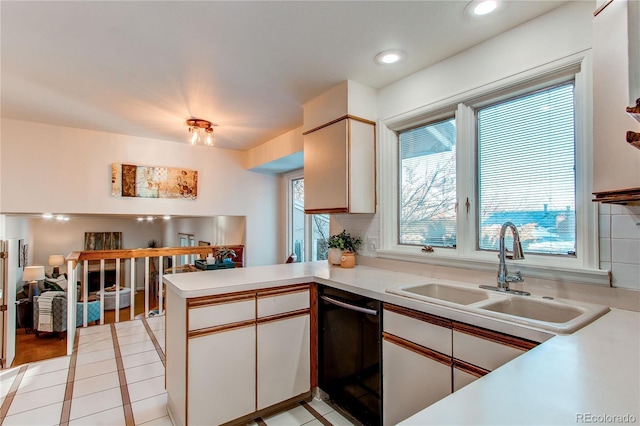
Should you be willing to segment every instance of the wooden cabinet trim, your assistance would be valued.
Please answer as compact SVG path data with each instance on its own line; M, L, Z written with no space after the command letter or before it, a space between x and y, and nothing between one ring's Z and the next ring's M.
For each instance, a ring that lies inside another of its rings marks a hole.
M604 10L610 4L615 0L608 0L600 6L594 11L594 17L596 16Z
M452 321L425 313L413 310L395 305L385 303L382 307L386 310L415 319L449 329L453 328Z
M376 125L375 121L368 120L357 116L348 114L330 121L319 126L315 128L309 130L303 133L303 136L307 135L316 131L334 124L346 119L358 121L364 123L369 124L375 127Z
M310 308L304 309L283 313L270 316L258 318L256 321L258 325L287 319L291 318L310 314Z
M466 334L518 349L525 351L532 349L538 345L538 343L513 336L504 334L470 325L453 321L452 320L454 330Z
M246 292L229 293L213 296L206 296L187 299L187 309L204 307L219 304L230 303L250 300L255 298L256 291L244 291Z
M257 294L258 299L270 297L275 297L292 293L308 291L310 287L310 283L304 283L306 284L301 284L285 286L268 289L258 291Z
M489 373L490 371L485 369L466 362L455 358L453 358L453 367L457 369L465 372L479 378Z
M429 358L442 364L452 367L452 361L451 357L430 349L401 338L391 334L383 332L383 339L391 343L414 352L422 356Z
M317 388L318 383L319 354L318 350L319 346L318 335L319 322L318 317L318 284L312 282L310 285L310 381L311 389Z
M350 211L346 208L331 208L329 209L306 209L303 211L307 214L316 214L323 213L330 214L343 213L347 213Z
M187 334L187 338L190 339L200 337L217 333L229 331L252 326L255 326L256 322L255 320L248 320L240 322L222 325L195 330L189 331Z

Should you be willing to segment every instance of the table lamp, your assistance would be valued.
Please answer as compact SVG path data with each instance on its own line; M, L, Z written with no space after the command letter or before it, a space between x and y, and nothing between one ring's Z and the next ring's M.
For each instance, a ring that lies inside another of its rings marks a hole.
M49 266L53 266L53 270L52 275L53 278L57 278L60 274L59 267L63 265L64 265L65 260L63 255L50 255L48 261Z
M29 282L29 292L30 298L39 293L37 283L38 280L43 280L45 277L45 270L44 266L25 266L22 279L25 281Z

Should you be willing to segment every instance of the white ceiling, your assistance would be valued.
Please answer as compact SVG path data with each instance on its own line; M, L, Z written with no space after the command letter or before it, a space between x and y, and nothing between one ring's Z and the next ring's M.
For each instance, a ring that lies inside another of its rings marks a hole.
M187 142L186 118L195 117L217 122L216 146L245 151L302 124L302 104L347 78L378 89L557 7L567 1L509 1L496 15L474 20L463 14L467 1L261 1L255 2L233 1L4 1L0 1L1 29L1 109L2 117L181 142ZM385 49L401 49L409 56L403 63L384 67L373 62L374 55Z

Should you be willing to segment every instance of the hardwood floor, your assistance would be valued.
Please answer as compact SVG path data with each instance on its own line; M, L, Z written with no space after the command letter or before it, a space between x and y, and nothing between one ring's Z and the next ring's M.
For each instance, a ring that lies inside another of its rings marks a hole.
M62 333L40 333L37 338L34 332L26 333L24 328L20 328L16 330L16 346L15 357L12 366L13 367L28 363L62 356L66 356L67 344L66 332ZM137 291L135 298L135 315L144 314L144 291ZM128 321L130 317L130 307L120 309L120 322ZM105 311L105 324L115 323L115 310Z

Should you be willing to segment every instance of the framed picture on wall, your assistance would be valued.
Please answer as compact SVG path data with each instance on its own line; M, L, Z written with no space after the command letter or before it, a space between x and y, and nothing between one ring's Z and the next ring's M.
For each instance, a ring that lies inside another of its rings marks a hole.
M20 257L22 258L21 264L23 268L26 266L28 266L28 244L23 244L19 256Z
M85 232L85 237L84 250L117 250L122 248L122 232Z
M198 244L200 246L209 246L211 245L210 242L203 241L199 241Z
M18 267L22 267L24 266L23 259L23 252L24 240L22 239L21 238L18 242Z

